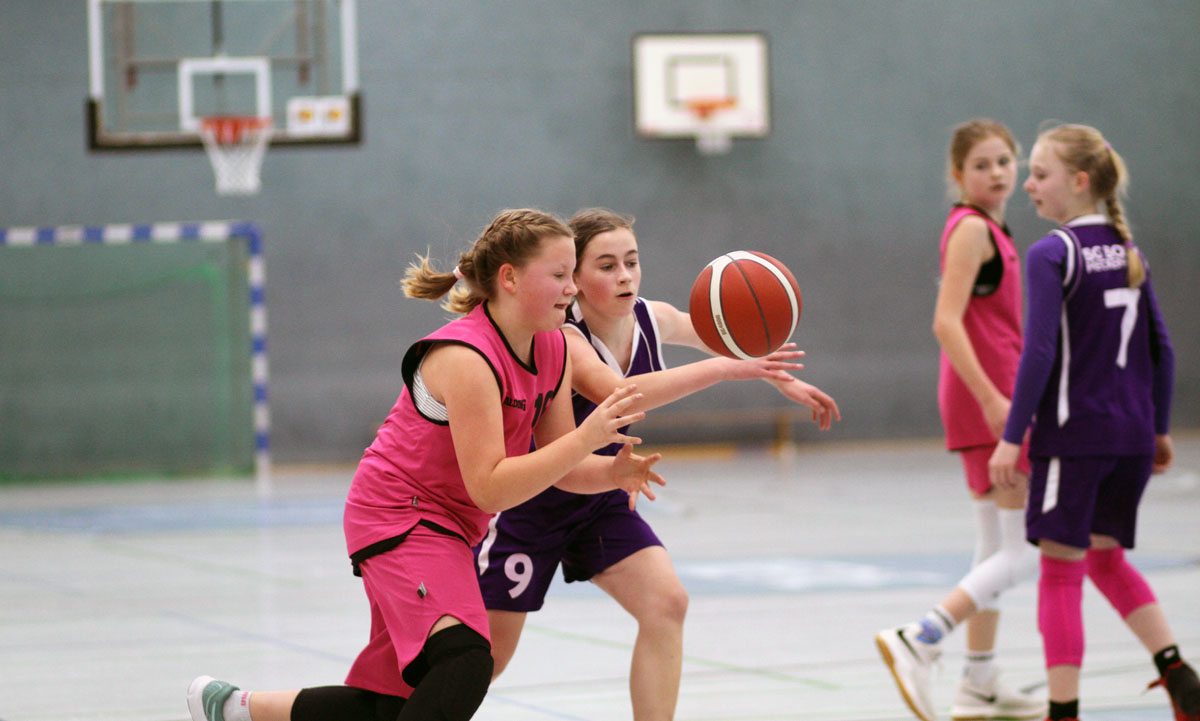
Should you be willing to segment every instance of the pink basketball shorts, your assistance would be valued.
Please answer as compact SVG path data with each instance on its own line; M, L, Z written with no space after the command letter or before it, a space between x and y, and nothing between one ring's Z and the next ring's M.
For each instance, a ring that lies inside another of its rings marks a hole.
M965 473L967 484L970 490L977 495L982 495L988 492L992 487L988 471L988 463L995 449L996 444L975 446L959 450ZM1030 472L1029 450L1028 439L1022 445L1016 468L1027 476Z

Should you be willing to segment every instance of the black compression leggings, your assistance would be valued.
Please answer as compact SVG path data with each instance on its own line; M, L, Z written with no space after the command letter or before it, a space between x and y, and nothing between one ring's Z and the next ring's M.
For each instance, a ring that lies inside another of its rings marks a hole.
M405 679L416 688L408 700L402 698L346 686L334 686L303 689L297 697L291 711L291 721L466 721L472 717L486 694L493 668L490 646L485 638L465 625L460 624L438 631L427 640L421 655L405 671Z

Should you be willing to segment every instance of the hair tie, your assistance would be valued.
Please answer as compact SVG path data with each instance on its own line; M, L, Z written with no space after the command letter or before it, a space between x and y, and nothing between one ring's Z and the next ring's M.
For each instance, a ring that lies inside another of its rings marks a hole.
M458 280L464 280L464 274L457 265L453 268L452 273Z

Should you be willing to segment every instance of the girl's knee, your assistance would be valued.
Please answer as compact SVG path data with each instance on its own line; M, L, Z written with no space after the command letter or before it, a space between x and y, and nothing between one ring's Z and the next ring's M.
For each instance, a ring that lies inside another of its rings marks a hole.
M682 626L685 618L690 601L687 591L681 584L674 584L673 586L654 595L650 616L658 623L669 623Z

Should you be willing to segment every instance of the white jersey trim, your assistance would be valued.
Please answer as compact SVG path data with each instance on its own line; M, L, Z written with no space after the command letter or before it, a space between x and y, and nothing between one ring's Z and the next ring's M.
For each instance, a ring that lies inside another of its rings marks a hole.
M612 352L604 342L594 333L584 334L580 328L570 323L564 324L563 328L570 328L586 338L598 353L603 361L620 376L627 377L634 360L639 343L646 339L635 312L634 317L634 325L629 354L629 367L622 368ZM643 298L638 298L644 305L655 335L655 348L647 348L653 355L653 359L659 365L665 368L662 353L661 333L652 307ZM572 316L576 321L586 323L581 310L576 302L572 307Z
M1065 244L1067 253L1066 260L1066 267L1062 284L1065 289L1072 281L1076 270L1075 265L1076 245L1072 238L1066 233L1060 230L1056 229L1051 232L1060 238Z
M502 512L497 512L490 520L488 526L488 531L480 546L480 550L477 559L477 563L480 575L483 575L487 570L490 563L490 550L497 538L498 534L498 529L497 524Z
M1069 386L1071 354L1070 338L1067 309L1064 300L1061 311L1061 363L1057 404L1057 422L1061 429L1070 418L1069 393Z
M653 308L648 301L642 299L645 306L650 323L653 329L655 338L654 359L658 365L665 369L667 366L663 357L662 348L662 334L658 324L656 315Z
M1097 213L1080 216L1071 220L1064 224L1069 227L1088 225L1107 225L1111 223L1106 216Z
M1042 504L1041 512L1046 513L1054 509L1057 505L1059 491L1061 471L1061 459L1057 457L1052 457L1049 462L1047 473L1045 493Z
M448 413L445 405L438 401L433 397L424 383L421 371L424 360L422 358L422 363L413 375L411 393L415 405L422 415L431 420L444 422L448 422Z

